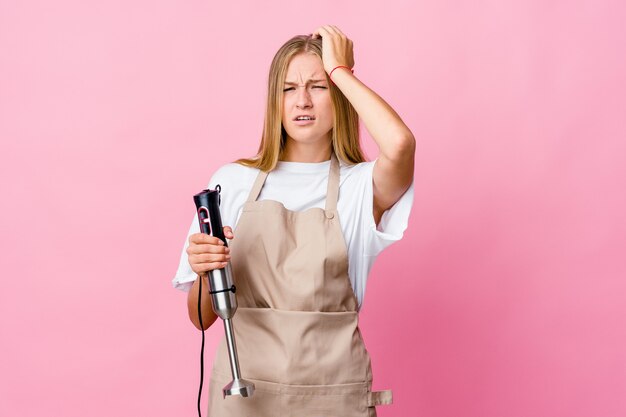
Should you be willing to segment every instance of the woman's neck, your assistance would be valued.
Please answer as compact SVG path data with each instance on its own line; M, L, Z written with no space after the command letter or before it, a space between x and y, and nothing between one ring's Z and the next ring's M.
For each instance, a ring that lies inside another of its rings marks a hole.
M287 137L286 145L280 160L287 162L301 162L314 163L327 161L331 158L332 147L330 141L322 146L318 144L305 144L299 143Z

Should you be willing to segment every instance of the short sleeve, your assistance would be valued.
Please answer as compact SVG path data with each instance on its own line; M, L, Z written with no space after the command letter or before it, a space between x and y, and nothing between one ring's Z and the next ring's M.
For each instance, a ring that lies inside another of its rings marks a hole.
M174 288L187 292L190 290L197 277L195 272L192 270L188 260L188 256L186 251L189 245L189 236L195 233L199 233L200 231L197 215L196 213L190 226L189 231L185 240L179 262L178 268L172 283Z
M364 191L364 203L362 207L363 211L361 216L365 239L364 252L364 256L376 256L393 243L401 239L407 227L410 214L412 208L414 193L414 181L395 204L390 208L384 212L377 228L373 213L373 170L376 160L368 162L363 174L365 182Z

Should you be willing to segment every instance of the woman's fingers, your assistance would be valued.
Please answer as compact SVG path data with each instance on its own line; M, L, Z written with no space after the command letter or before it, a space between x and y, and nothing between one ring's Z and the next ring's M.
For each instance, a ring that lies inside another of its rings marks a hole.
M227 262L212 262L210 263L194 264L192 265L192 269L196 274L203 275L208 272L217 269L224 268L227 264Z
M195 233L189 236L189 244L205 244L220 245L224 245L224 242L220 239L214 236L209 235L204 233ZM223 229L224 234L227 239L233 239L234 235L231 226L224 226Z
M204 234L196 234L190 236L190 242L186 251L189 256L201 254L213 254L226 255L230 253L230 249L219 239L215 237Z
M345 36L336 26L332 25L327 25L327 30L331 33L338 36Z
M204 233L195 233L189 236L189 241L190 245L193 244L205 244L220 245L224 245L224 242L220 239L214 236L209 235Z
M337 66L347 66L351 69L354 65L353 48L353 42L335 26L329 25L324 25L316 29L312 35L314 38L320 36L322 39L322 58L325 69L328 72Z
M190 244L187 249L187 252L189 255L210 253L215 254L226 254L230 253L230 248L222 245L206 244Z
M322 27L318 27L313 33L313 37L321 37L323 40L325 36L326 37L328 38L331 34L326 26L320 26Z
M225 267L231 259L230 250L221 239L213 236L202 233L196 233L189 236L189 244L186 250L188 257L188 261L193 271L198 274L202 275L209 271L216 269ZM233 238L232 229L227 226L223 229L226 238Z
M224 246L210 245L201 245L191 244L187 250L188 256L188 261L193 271L199 274L215 269L225 267L230 260L231 257L229 248Z
M230 259L230 254L225 254L203 253L197 254L190 254L189 259L190 263L199 264L215 262L228 262Z
M333 25L329 25L332 30L336 33L340 35L345 36L337 26Z
M346 37L344 33L335 26L331 25L325 25L317 28L313 33L314 37L319 36L329 35L332 36Z

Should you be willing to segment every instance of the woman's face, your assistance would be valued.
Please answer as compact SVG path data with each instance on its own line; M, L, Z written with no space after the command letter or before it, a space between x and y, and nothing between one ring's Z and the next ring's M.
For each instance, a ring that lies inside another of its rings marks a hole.
M334 119L333 107L330 92L321 59L317 55L310 53L302 53L293 57L288 65L283 92L282 124L289 138L297 142L312 144L316 142L325 145L331 140L331 131ZM302 120L298 120L298 116L309 116Z

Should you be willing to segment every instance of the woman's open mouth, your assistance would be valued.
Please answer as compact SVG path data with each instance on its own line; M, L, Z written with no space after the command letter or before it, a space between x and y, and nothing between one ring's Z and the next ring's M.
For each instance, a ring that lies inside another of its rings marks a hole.
M293 120L296 125L308 125L313 124L315 120L315 116L305 115L300 115L296 117Z

